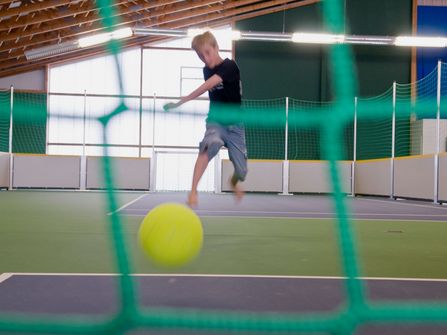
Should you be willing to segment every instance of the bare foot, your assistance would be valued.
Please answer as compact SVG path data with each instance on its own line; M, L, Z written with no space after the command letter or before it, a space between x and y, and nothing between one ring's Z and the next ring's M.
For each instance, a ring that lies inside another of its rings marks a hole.
M236 202L239 203L240 203L245 194L244 190L238 185L237 184L233 186L233 191L235 192Z
M238 183L233 177L230 181L231 186L236 198L236 203L240 203L242 199L245 194L244 190L241 187Z
M195 192L191 191L188 196L187 203L187 205L191 207L192 208L196 208L198 204L198 196L197 192Z

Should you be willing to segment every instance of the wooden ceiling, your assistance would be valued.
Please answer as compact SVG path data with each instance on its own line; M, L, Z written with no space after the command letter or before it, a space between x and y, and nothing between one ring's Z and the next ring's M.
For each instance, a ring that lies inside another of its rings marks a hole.
M98 8L98 1L76 0L0 0L0 77L12 75L41 68L48 64L97 54L105 52L103 46L84 49L71 53L45 59L30 61L25 58L24 51L77 39L83 36L99 33L103 30L101 19L104 8ZM114 15L114 20L116 29L129 26L181 29L190 27L211 26L217 26L257 16L315 3L320 0L270 0L266 1L248 0L188 0L184 1L174 0L141 0L121 1L117 0L111 2ZM146 37L138 36L129 38L123 41L125 47L147 44L159 40L161 37Z

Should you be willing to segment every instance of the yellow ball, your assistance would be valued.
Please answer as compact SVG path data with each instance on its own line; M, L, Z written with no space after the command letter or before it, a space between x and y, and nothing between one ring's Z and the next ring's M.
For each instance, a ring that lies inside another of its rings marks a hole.
M186 264L195 258L199 253L201 249L203 241L203 231L200 219L193 210L184 205L176 203L165 203L154 208L147 214L140 226L138 236L140 246L146 255L155 263L159 266L166 267L179 267Z

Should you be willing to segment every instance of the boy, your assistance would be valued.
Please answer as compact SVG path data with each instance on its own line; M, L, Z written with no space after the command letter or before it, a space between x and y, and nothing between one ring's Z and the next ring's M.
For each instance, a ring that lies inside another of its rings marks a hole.
M241 100L241 86L239 69L234 61L220 58L218 44L212 33L206 32L193 38L192 47L196 52L199 58L205 63L204 76L205 82L187 96L182 98L176 103L169 103L164 106L165 110L178 107L184 103L198 97L207 91L209 92L210 110L206 122L206 131L203 139L199 146L199 154L196 161L194 171L191 191L188 196L187 205L194 207L198 204L197 186L209 162L218 152L222 146L227 146L230 158L234 167L234 173L230 181L237 199L240 200L244 194L238 182L244 181L247 173L247 157L244 128L237 120L229 121L225 114L226 110L231 112L240 110Z

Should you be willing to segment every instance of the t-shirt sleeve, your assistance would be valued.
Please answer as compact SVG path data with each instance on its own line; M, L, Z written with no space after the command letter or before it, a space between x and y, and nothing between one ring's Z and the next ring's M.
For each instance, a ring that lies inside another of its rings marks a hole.
M203 75L205 80L209 79L210 75L209 71L205 66L203 69Z
M233 61L229 61L225 62L220 66L216 70L216 74L220 76L224 82L233 82L239 80L239 70L235 62Z

